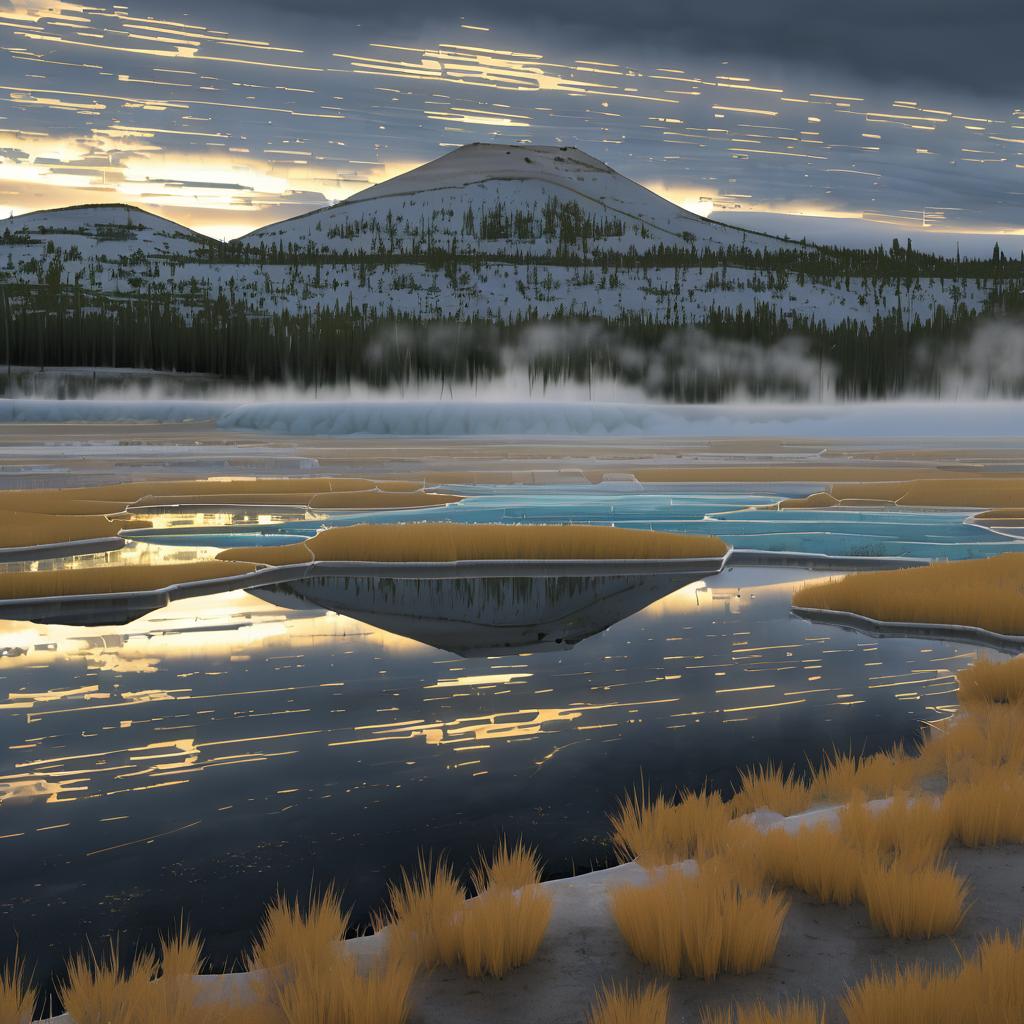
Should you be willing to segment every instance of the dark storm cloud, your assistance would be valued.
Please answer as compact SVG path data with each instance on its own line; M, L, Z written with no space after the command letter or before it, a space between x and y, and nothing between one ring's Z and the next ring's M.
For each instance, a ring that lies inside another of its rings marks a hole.
M394 0L360 6L341 0L289 0L285 18L277 0L211 0L200 10L149 0L82 8L70 0L19 0L0 12L0 193L17 210L114 199L139 203L217 233L233 233L332 201L468 142L576 145L661 194L700 212L824 215L893 230L1017 231L1024 235L1024 109L1017 55L1024 11L983 0L968 13L940 0L895 0L892 13L878 0L846 5L740 0L698 8L660 0L614 5L607 0L517 0L513 3ZM780 229L801 236L798 224Z
M519 32L550 48L579 44L580 48L672 52L692 58L756 59L760 68L799 66L887 83L914 82L970 96L1002 97L1024 107L1024 76L1021 71L1021 54L1024 43L1024 4L1013 0L975 0L969 4L945 0L731 0L723 3L659 0L626 3L609 0L517 0L513 3L466 3L455 0L393 0L356 9L339 6L335 0L296 0L288 9L330 21L357 21L362 27L388 31L389 35L418 35L426 25L462 21ZM279 10L278 4L260 0L256 4Z

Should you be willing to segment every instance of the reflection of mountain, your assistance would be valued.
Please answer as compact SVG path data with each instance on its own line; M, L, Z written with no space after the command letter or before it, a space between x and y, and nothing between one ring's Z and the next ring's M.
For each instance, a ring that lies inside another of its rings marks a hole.
M287 607L319 607L334 611L397 634L462 655L483 655L511 650L562 650L602 631L683 586L703 578L703 573L554 577L550 576L409 578L332 575L319 575L253 590L254 594Z

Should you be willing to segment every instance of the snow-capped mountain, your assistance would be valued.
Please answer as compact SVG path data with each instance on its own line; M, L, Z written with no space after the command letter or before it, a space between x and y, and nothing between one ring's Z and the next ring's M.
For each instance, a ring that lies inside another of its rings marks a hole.
M339 254L420 254L432 251L529 257L580 256L590 253L648 253L661 249L721 247L728 246L777 249L794 245L773 237L720 224L681 209L575 147L517 146L477 143L461 147L418 168L371 187L334 206L261 228L241 239L248 245Z
M712 222L681 209L574 148L473 144L461 148L331 207L264 227L230 244L219 243L162 218L128 206L85 206L12 217L0 231L0 279L11 318L12 359L35 364L182 366L201 371L277 373L285 362L386 378L445 363L498 366L504 358L480 332L525 329L515 356L543 375L569 364L589 367L594 340L606 326L644 339L637 355L605 341L600 360L622 362L633 376L662 389L720 373L725 352L739 371L756 373L766 345L790 337L813 339L831 353L846 345L851 363L867 365L865 338L908 349L914 335L966 336L976 320L1020 297L1024 263L1002 260L953 262L899 248L866 252L817 248ZM689 331L684 370L678 335ZM598 334L572 326L587 320Z
M77 250L82 259L101 257L116 260L140 251L147 257L189 257L212 244L212 240L170 220L125 204L96 204L41 211L11 217L0 225L0 244L14 246L23 245L33 248L50 244L64 251Z

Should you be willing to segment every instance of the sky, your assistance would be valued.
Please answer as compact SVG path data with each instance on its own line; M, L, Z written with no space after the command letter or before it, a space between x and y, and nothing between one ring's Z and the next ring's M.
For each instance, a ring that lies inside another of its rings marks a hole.
M200 6L170 0L89 6L55 0L0 1L0 215L88 202L133 203L218 237L226 237L339 200L468 142L576 145L674 202L699 213L799 237L857 243L909 235L947 250L962 239L989 246L996 235L1010 253L1024 246L1024 76L1019 72L1024 6L1003 0L861 0L856 4L826 0L742 0L698 5L686 0L518 0L514 3L392 0L356 5L343 0L209 0Z

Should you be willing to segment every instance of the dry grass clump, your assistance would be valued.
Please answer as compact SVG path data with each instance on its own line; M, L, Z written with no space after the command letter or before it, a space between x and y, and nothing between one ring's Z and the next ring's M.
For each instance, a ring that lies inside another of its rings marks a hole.
M1000 1024L1024 1020L1024 948L1020 937L995 936L982 942L976 953L957 969L943 969L915 964L898 968L891 974L873 974L846 991L841 1003L847 1024Z
M948 808L944 803L930 797L922 797L912 800L904 793L898 793L885 808L870 809L863 799L854 799L839 811L839 834L842 840L879 864L889 864L896 861L904 865L930 866L937 863L951 837L952 823Z
M133 1009L133 1014L138 1024L172 1024L194 1018L196 997L198 990L195 978L202 970L201 942L197 935L190 932L182 924L177 931L161 939L159 977L144 991L138 991L139 1001Z
M31 1024L38 995L37 991L32 985L24 964L17 952L12 961L0 967L0 1024Z
M706 863L698 875L689 876L677 868L664 868L650 874L645 884L621 886L611 892L611 912L618 927L636 958L671 977L690 975L709 980L721 973L746 974L760 969L772 961L789 905L782 895L742 889L726 869Z
M835 752L829 754L813 772L809 788L816 799L844 803L858 794L871 799L887 796L895 792L908 789L915 783L922 773L920 759L909 755L899 746L867 756L846 755Z
M459 959L459 946L456 922L465 907L466 894L447 861L440 859L435 862L421 857L417 871L410 875L403 870L400 883L389 884L388 909L373 921L375 932L388 927L388 947L392 957L410 962L421 968L430 969L440 966L453 966Z
M1005 553L990 558L933 564L915 568L851 574L836 580L806 585L794 594L793 605L800 608L847 611L883 621L974 626L1005 635L1024 636L1024 554Z
M813 801L813 794L808 785L793 771L785 772L781 767L770 764L764 767L756 767L742 771L740 788L731 801L735 814L742 814L766 808L786 816L801 813L809 808Z
M298 970L279 995L279 1020L286 1024L405 1024L410 1012L409 994L416 973L411 965L401 961L392 961L365 974L360 973L352 956L338 956L336 963L326 968L307 964Z
M886 865L876 861L867 860L862 873L863 898L873 925L894 938L925 939L955 933L965 914L966 884L951 868L896 862Z
M1024 656L1019 656L1005 661L995 662L983 657L959 672L957 677L959 688L958 698L961 706L990 703L1011 704L1024 703Z
M305 906L280 896L267 910L246 968L255 972L255 988L262 1002L277 1011L284 1024L403 1024L409 1013L409 993L415 974L415 964L399 956L390 956L387 963L361 975L354 958L341 944L348 926L349 914L342 911L339 895L330 887L318 896L312 895Z
M326 529L303 544L259 549L235 549L222 552L217 556L229 560L256 556L257 550L267 553L263 561L273 558L276 565L309 561L310 550L318 561L395 562L427 562L551 560L660 559L721 557L728 548L719 538L588 525L527 525L424 523L364 524Z
M538 853L534 848L526 846L520 838L511 846L506 838L502 838L498 843L491 858L481 857L478 863L471 871L471 880L475 891L481 895L486 889L501 888L515 890L538 884L541 878L541 866Z
M157 590L176 584L232 577L254 571L254 565L217 560L210 560L184 564L107 566L91 568L15 572L0 574L0 600L10 600L78 595L94 595Z
M261 998L280 1007L283 994L301 977L326 976L337 966L339 955L335 947L345 936L350 915L342 911L340 898L333 888L329 887L319 895L311 894L305 906L279 895L265 912L252 950L247 959L246 969L256 973L256 987Z
M943 798L943 805L948 814L953 836L966 846L973 847L1024 842L1024 779L1014 767L976 768L967 779L951 783Z
M618 809L609 817L613 828L613 845L622 863L635 858L642 866L651 867L682 861L692 857L708 857L720 848L733 813L733 805L724 803L718 793L686 792L671 801L660 795L652 799L643 792L635 790L620 801Z
M552 898L539 886L540 866L536 852L518 843L513 848L503 839L491 858L480 863L473 872L473 880L479 896L466 903L456 921L460 958L468 975L472 977L490 976L499 977L533 959L547 930L552 910Z
M515 891L501 886L487 889L472 901L468 901L457 923L458 928L459 956L469 977L493 976L499 978L534 958L549 924L552 906L551 897L542 891L539 885L531 885Z
M969 712L933 725L932 732L921 753L922 768L944 774L950 781L957 781L970 776L979 769L1004 767L1016 771L1024 771L1024 705L973 705Z
M101 957L91 950L88 955L77 954L67 964L67 979L58 985L58 997L76 1024L127 1024L134 1007L145 1004L149 991L149 986L157 971L156 957L151 953L139 953L131 963L122 964L117 948L112 945L105 956Z
M760 855L767 876L781 886L799 889L818 902L847 906L861 897L861 872L864 856L862 852L845 842L838 832L826 824L800 828L793 833L781 828L773 828L764 833L756 847Z
M666 986L650 983L634 990L615 984L604 986L599 992L587 1018L587 1024L667 1024L668 1006L668 990Z
M826 1020L824 1008L819 1004L803 999L797 999L773 1007L764 1002L759 1001L743 1006L737 1006L722 1010L702 1010L699 1024L825 1024Z
M552 899L539 885L540 867L536 853L519 842L512 846L502 839L492 857L481 861L472 873L478 896L469 901L446 861L421 860L417 872L411 876L403 872L401 882L389 888L389 909L374 921L376 930L388 925L388 946L392 956L423 968L462 965L470 977L492 976L500 977L534 958L550 921Z

